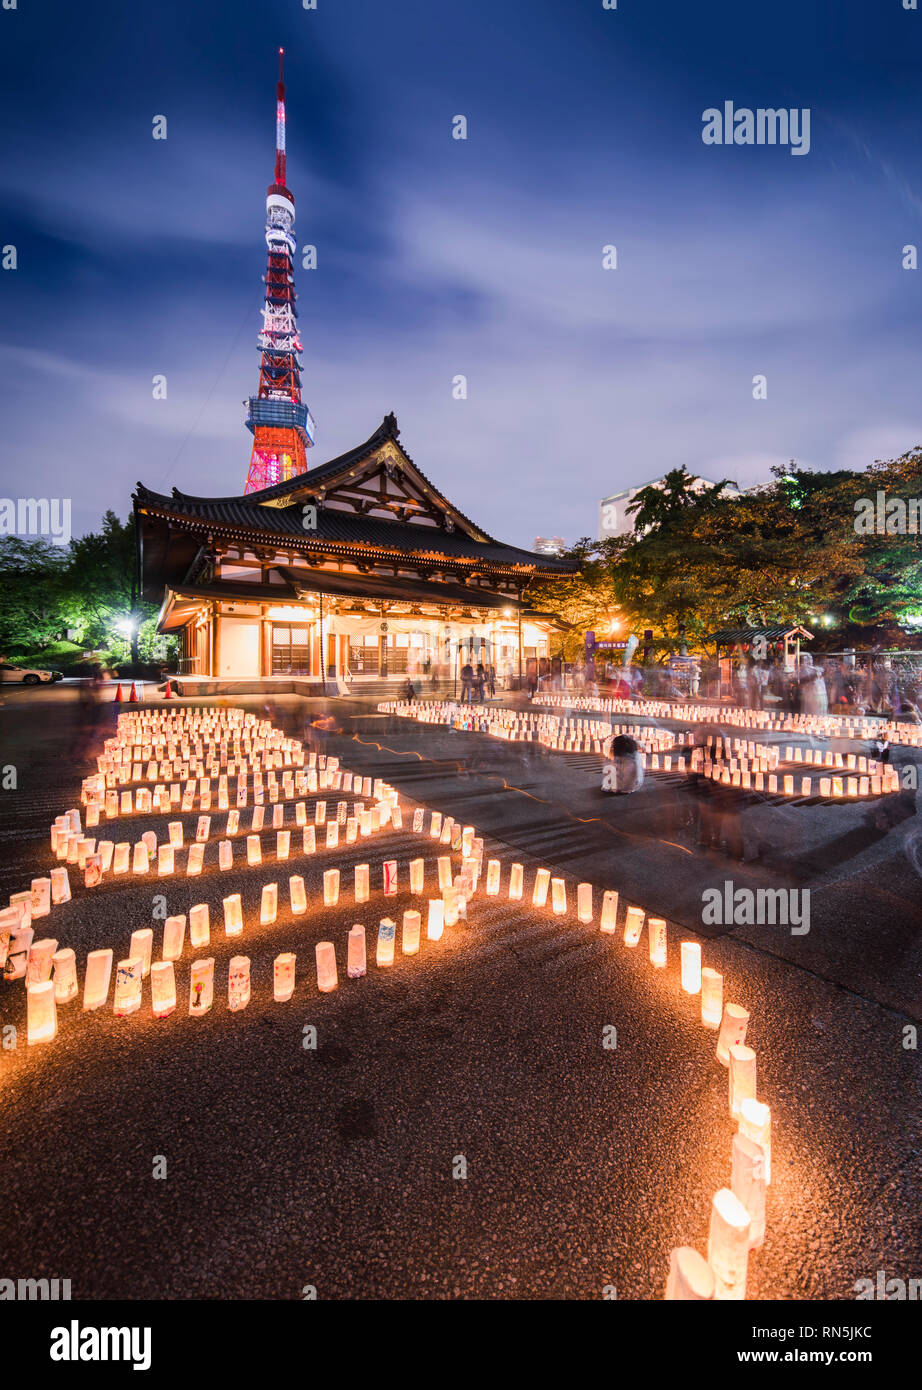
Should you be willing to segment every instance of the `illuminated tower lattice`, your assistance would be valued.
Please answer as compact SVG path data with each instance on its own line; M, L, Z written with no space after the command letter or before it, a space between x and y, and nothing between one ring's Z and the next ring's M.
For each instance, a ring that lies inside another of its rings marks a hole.
M268 253L263 329L258 338L261 357L258 395L249 398L246 424L254 436L245 493L253 492L307 471L306 450L314 444L314 423L306 405L301 401L300 362L297 355L303 348L297 329L293 266L296 243L293 232L295 219L294 197L286 186L285 124L285 92L282 67L283 53L280 49L277 101L275 179L266 192L266 238Z

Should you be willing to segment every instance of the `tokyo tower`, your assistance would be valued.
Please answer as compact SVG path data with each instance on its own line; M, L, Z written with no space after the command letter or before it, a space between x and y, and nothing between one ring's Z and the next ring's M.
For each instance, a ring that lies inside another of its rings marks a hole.
M254 438L245 493L257 491L307 472L306 449L314 445L314 422L306 405L302 403L299 353L303 347L297 331L293 266L296 243L294 236L295 209L293 196L286 186L285 114L285 91L282 68L284 51L280 48L277 92L275 176L266 196L266 237L268 260L263 328L257 339L261 355L258 395L249 398L246 423Z

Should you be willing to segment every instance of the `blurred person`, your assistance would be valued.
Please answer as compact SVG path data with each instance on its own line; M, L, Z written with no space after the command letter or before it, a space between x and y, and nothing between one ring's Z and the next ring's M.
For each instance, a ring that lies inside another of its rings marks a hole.
M640 790L644 783L644 773L643 762L639 747L634 739L626 735L617 735L610 740L607 757L607 764L604 770L607 779L603 782L603 790L616 794L630 794Z

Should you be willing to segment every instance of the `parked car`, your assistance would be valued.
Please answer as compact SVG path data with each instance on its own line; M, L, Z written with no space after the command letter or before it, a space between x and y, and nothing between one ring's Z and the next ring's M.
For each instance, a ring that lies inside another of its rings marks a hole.
M63 674L58 671L39 668L28 668L16 666L7 662L0 662L0 683L19 682L30 685L55 682L63 679Z

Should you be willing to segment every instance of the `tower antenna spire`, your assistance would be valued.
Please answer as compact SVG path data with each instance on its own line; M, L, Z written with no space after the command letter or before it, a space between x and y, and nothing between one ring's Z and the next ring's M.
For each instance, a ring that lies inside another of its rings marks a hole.
M286 117L285 102L285 89L283 77L284 48L279 48L279 75L277 87L276 140L275 184L284 188L286 181L286 157L285 134Z

